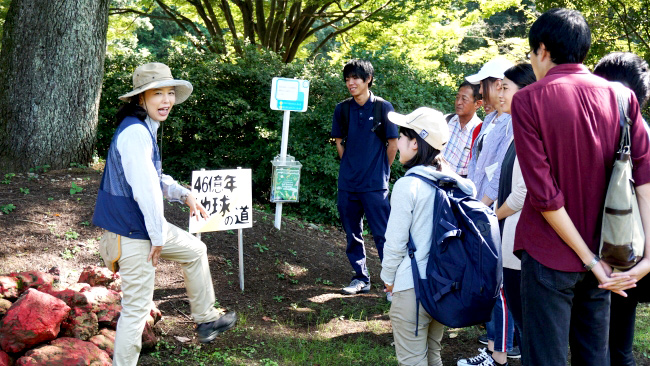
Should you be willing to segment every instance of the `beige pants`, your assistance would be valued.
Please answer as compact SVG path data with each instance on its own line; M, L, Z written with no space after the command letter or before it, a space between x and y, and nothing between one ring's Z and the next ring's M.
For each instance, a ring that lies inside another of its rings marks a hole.
M151 247L150 241L121 237L121 256L119 260L119 270L122 280L122 311L117 325L113 361L113 365L122 366L136 366L141 348L141 339L147 316L150 312L153 296L155 277L155 267L147 260ZM219 315L213 305L215 301L215 295L208 263L206 246L197 238L185 231L173 225L168 224L167 240L164 245L161 254L162 259L174 261L180 263L182 268L191 309L191 315L197 324L218 320ZM113 246L117 245L119 235L106 231L100 245Z
M420 304L419 311L418 336L415 336L416 322L416 315L414 311L416 306L416 298L414 289L409 289L404 291L394 292L391 307L389 314L393 330L394 342L399 365L438 366L442 366L441 353L441 340L443 336L444 326L431 317Z

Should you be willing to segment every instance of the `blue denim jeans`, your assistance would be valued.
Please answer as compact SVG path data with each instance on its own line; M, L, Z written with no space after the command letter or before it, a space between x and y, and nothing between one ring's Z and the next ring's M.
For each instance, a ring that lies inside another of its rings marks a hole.
M363 221L364 213L370 228L381 261L383 258L383 251L385 240L385 233L388 219L390 212L390 204L388 198L388 190L373 191L367 192L351 192L338 190L338 209L342 224L346 233L347 243L346 253L350 263L355 272L355 276L351 279L359 279L369 284L370 279L366 263L366 253L362 234L363 230Z
M501 288L499 293L500 295L492 311L492 319L486 324L487 336L488 340L494 341L494 351L499 352L506 352L512 350L513 346L513 342L514 322L506 303L503 288Z
M635 328L636 309L639 302L648 302L648 295L650 292L650 277L647 275L637 282L637 287L626 290L628 297L625 298L617 294L611 293L610 338L609 344L610 358L611 365L619 366L632 366L636 365L633 352L633 344Z
M571 366L610 366L607 354L610 317L609 313L610 301L610 291L598 289L599 282L591 272L564 272L551 269L541 264L524 251L522 255L521 292L523 325L522 340L522 363L528 366L537 365L545 365L554 366L567 364L569 345L571 350Z

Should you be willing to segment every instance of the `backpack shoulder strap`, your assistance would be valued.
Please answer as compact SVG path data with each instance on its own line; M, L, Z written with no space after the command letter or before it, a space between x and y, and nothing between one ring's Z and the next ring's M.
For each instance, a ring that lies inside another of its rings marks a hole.
M631 140L629 131L632 121L630 120L628 111L629 107L629 89L622 84L617 82L613 82L612 85L615 90L619 113L619 124L621 129L619 147L619 152L625 151L629 152Z
M445 118L447 123L449 123L451 119L455 116L456 116L456 113L451 113L445 116Z
M414 289L416 297L416 306L415 310L416 318L416 323L415 336L419 335L418 334L417 324L419 324L419 307L421 300L422 294L424 291L421 286L420 278L421 278L415 255L416 248L410 233L409 234L409 239L407 246L408 254L411 260L411 265L414 285ZM407 176L412 176L421 180L432 186L435 190L436 197L434 205L433 220L435 228L435 224L439 219L442 205L439 204L446 194L444 190L438 187L437 183L430 179L421 175L414 173L405 175ZM431 249L437 240L434 236ZM434 230L435 235L435 229Z
M352 97L350 97L341 102L341 110L340 121L339 121L341 129L342 135L342 144L344 147L348 136L349 122L350 106Z
M371 130L379 137L381 141L385 144L387 143L386 132L386 127L383 120L384 118L384 104L385 100L381 97L375 96L375 99L373 107L373 120L374 124Z

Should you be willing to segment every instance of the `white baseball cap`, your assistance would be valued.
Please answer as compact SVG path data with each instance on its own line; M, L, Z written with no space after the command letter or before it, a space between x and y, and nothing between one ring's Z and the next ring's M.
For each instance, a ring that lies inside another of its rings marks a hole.
M442 112L426 107L421 107L406 115L393 112L388 112L388 119L395 124L407 128L412 129L427 143L437 150L442 150L445 146L449 139L449 131L447 123Z
M502 57L496 57L483 65L477 74L471 75L466 77L465 79L472 84L479 84L483 80L489 77L492 77L500 79L504 79L504 72L514 65L513 63L506 59Z

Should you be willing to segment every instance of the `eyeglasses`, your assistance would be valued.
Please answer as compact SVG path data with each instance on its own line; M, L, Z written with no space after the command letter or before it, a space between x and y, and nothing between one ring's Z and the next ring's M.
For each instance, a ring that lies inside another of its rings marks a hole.
M529 60L531 59L531 54L535 54L536 56L536 52L534 50L530 49L526 54L526 59Z

